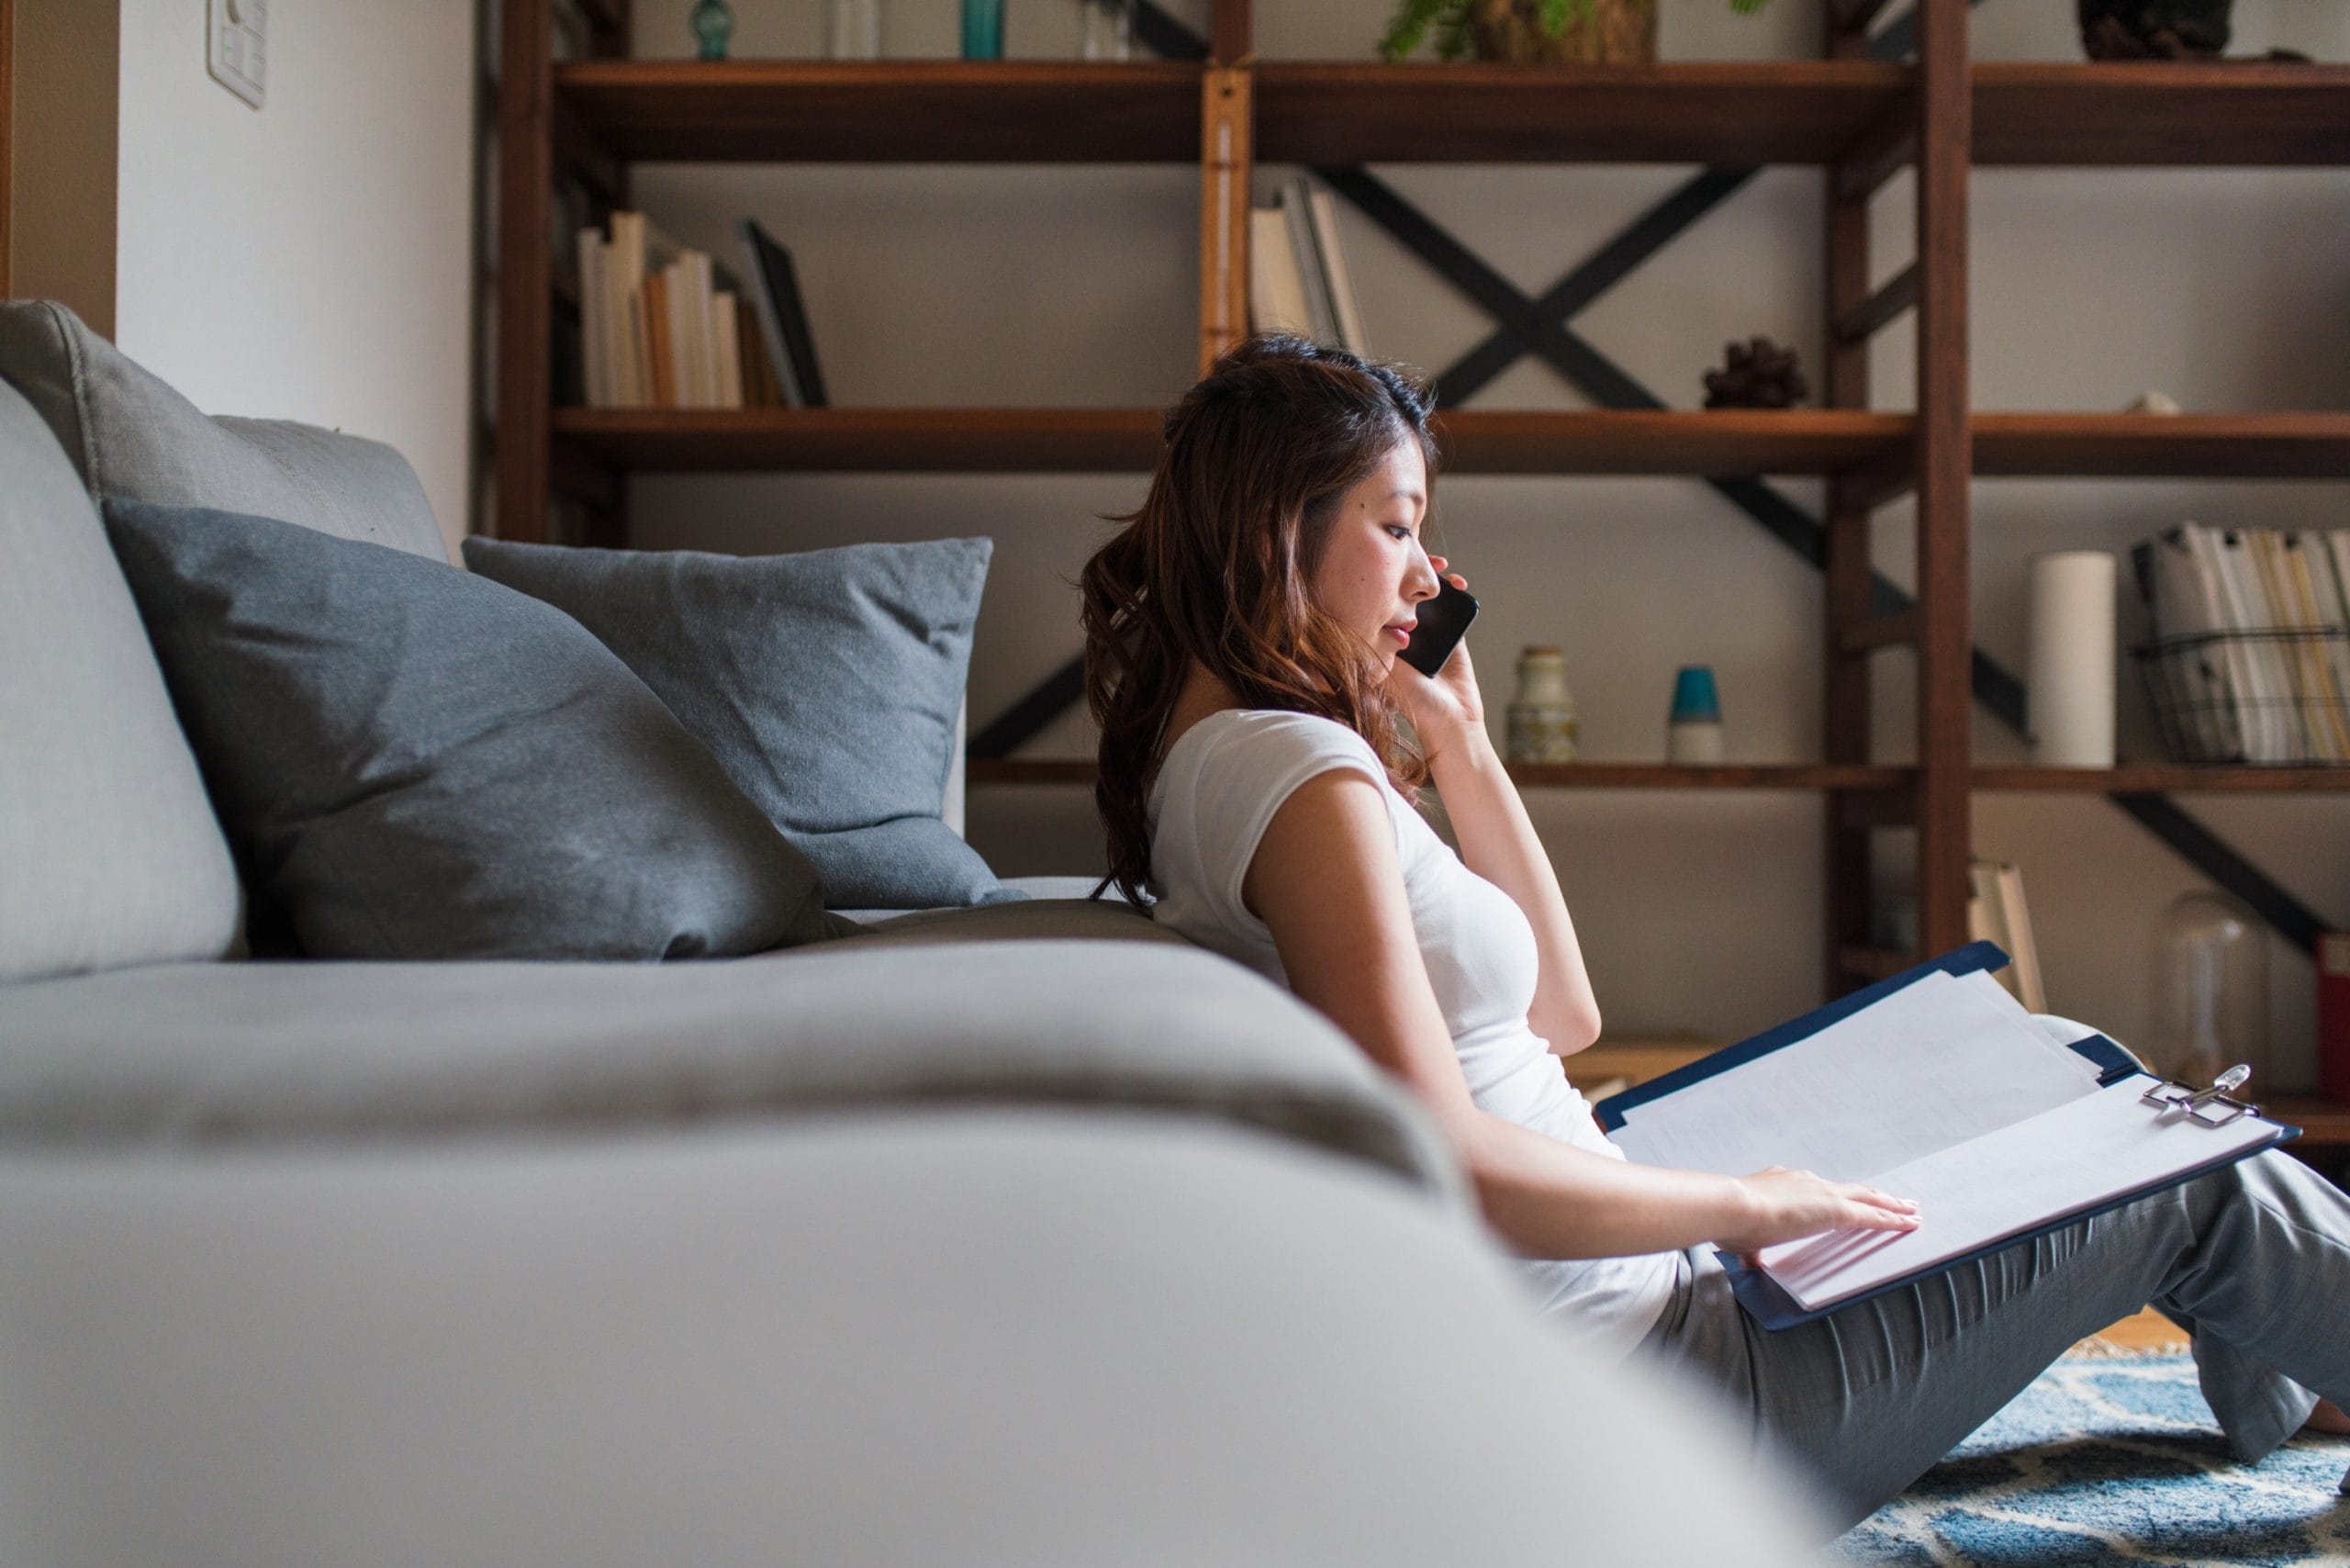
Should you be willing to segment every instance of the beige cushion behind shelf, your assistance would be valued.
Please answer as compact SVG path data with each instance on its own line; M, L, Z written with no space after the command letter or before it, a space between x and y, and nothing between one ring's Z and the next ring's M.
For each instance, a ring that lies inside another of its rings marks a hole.
M238 933L239 894L230 857L136 610L91 500L49 428L17 390L0 383L0 983L139 965L225 957Z

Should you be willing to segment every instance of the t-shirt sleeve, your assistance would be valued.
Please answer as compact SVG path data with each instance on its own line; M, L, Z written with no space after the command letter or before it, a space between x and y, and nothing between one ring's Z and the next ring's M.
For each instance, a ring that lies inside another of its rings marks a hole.
M1367 741L1347 726L1315 714L1265 713L1217 738L1217 748L1203 767L1196 801L1198 837L1207 885L1222 920L1242 928L1264 929L1261 922L1245 907L1241 887L1264 834L1279 809L1296 790L1311 779L1337 769L1357 772L1385 790L1388 776Z

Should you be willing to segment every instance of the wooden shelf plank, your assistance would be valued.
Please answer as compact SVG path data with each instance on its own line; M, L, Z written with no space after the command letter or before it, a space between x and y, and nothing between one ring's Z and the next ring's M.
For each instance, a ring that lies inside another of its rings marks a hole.
M1974 66L1974 162L1983 166L2337 166L2350 162L2350 65L2255 62L2148 62L2055 63L1991 62Z
M699 410L557 409L554 427L632 468L1147 471L1160 454L1162 414L1155 409L866 409ZM1882 459L1903 442L1909 422L1905 415L1823 411L1590 412L1456 412L1436 420L1448 472L1469 474L1630 474L1716 476L1832 473Z
M2350 1147L2350 1106L2306 1095L2262 1096L2256 1098L2266 1118L2302 1127L2303 1137L2284 1147L2288 1150Z
M1264 162L1591 162L1825 163L1843 155L1907 98L1910 66L1842 60L1610 66L1272 61L1255 67L1258 156ZM557 95L620 159L786 162L1193 162L1197 159L1200 65L1185 62L788 61L582 60L554 66ZM1974 155L1982 166L2328 165L2350 164L2350 65L1990 62L1974 66Z
M631 468L856 469L1142 472L1158 460L1161 413L1156 409L556 409L555 427ZM1446 473L1731 476L1885 471L1905 465L1913 420L1906 413L1841 410L1458 411L1435 420ZM2350 413L2283 413L2173 416L1995 413L1974 416L1975 470L1980 476L2350 477Z
M1902 449L1913 422L1907 414L1842 410L1501 411L1458 410L1440 415L1436 423L1445 473L1682 475L1720 477L1769 474L1832 475L1889 460Z
M1561 765L1509 764L1512 778L1526 788L1820 790L1895 788L1907 781L1907 770L1896 767L1807 765L1743 765L1699 767L1639 763L1580 763ZM968 780L973 785L1024 784L1091 785L1096 767L1091 758L973 759L968 762Z
M1973 786L1977 791L2132 793L2255 792L2350 792L2350 766L2298 767L2227 765L2135 765L2109 769L2051 768L2025 767L1975 768Z
M1975 474L1986 476L2350 478L2350 413L2306 412L2177 415L1976 412L1972 418Z
M796 60L581 61L556 65L556 95L621 159L669 161L1002 162L1197 162L1202 66L1183 62L1094 62L922 61L836 62Z
M1155 409L599 409L567 408L554 410L554 431L632 470L789 470L894 472L1148 472L1163 447L1162 413Z
M1257 66L1257 153L1260 162L1350 165L1368 162L1698 162L1721 164L1823 163L1836 157L1905 98L1911 72L1903 65L1862 61L1676 63L1632 66L1268 62Z

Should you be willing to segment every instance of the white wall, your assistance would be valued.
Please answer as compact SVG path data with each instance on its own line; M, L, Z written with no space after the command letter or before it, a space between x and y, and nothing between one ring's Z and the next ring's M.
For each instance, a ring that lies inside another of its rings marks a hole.
M1198 187L1185 167L645 167L638 199L685 241L731 255L731 220L751 212L792 245L836 403L1163 406L1193 379ZM2350 173L1990 172L1973 187L1975 399L1984 409L2114 409L2153 386L2197 409L2350 408ZM1707 661L1720 675L1735 760L1811 760L1819 749L1819 588L1814 570L1695 481L1486 478L1442 480L1437 528L1486 603L1474 642L1496 724L1520 644L1564 644L1593 759L1658 758L1673 666ZM1819 802L1812 794L1534 791L1528 805L1559 865L1612 1034L1695 1031L1734 1039L1817 1002L1821 926ZM1079 647L1070 577L1107 530L1096 518L1140 499L1140 476L643 476L632 490L641 543L755 551L975 532L998 542L971 676L975 723L999 712ZM1765 331L1819 358L1819 175L1783 169L1762 175L1579 318L1575 326L1674 405L1693 408L1726 339ZM1984 796L1975 809L1977 851L2023 865L2054 1007L2143 1042L2152 1023L2148 950L2157 913L2197 876L2101 799ZM1976 641L2020 671L2025 562L2048 547L2116 548L2178 517L2350 526L2339 485L1987 482L1976 491ZM1688 173L1685 169L1393 166L1375 172L1533 294ZM1375 352L1435 373L1485 335L1482 314L1342 202L1340 221ZM2326 918L2350 924L2350 801L2190 800L2189 807ZM973 792L970 836L1003 872L1095 870L1100 839L1085 790L1002 787ZM1818 38L1818 0L1782 0L1748 20L1714 0L1663 0L1665 59L1807 57ZM1262 58L1369 58L1386 0L1259 6ZM1987 0L1974 17L1978 57L2078 60L2067 3ZM2296 46L2324 60L2350 58L2350 15L2300 0L2237 0L2237 49ZM2276 1028L2290 1070L2309 1074L2311 970L2279 941L2274 947ZM816 53L821 7L742 6L737 55ZM889 0L883 48L891 55L951 55L956 11L948 0ZM1014 57L1072 53L1074 6L1014 0L1007 31ZM1583 407L1551 371L1528 359L1474 398L1475 409ZM641 52L689 53L688 0L638 0ZM1910 259L1907 185L1880 197L1879 276ZM1907 655L1886 655L1877 682L1893 756L1907 726ZM1912 392L1904 330L1895 330L1877 362L1879 406L1907 407ZM1074 714L1029 748L1030 756L1086 755L1091 740ZM2124 756L2156 756L2138 692L2123 691ZM1882 568L1909 581L1898 511L1886 519ZM1987 718L1978 745L1986 761L2021 755ZM1264 168L1259 198L1294 170ZM1792 483L1788 494L1816 507L1818 486ZM1204 4L1170 7L1198 28Z
M476 34L474 0L319 0L272 6L266 107L252 109L206 72L206 0L122 0L116 323L118 345L211 413L294 418L380 439L398 448L415 467L445 532L453 542L467 525Z

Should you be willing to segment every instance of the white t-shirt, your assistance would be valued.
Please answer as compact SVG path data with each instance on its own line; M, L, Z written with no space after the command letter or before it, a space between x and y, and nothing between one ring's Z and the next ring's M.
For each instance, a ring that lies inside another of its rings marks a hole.
M1209 714L1178 737L1163 762L1147 803L1156 923L1287 985L1270 932L1243 903L1242 884L1264 832L1287 796L1308 779L1334 769L1351 769L1375 781L1386 800L1415 930L1430 982L1473 1100L1481 1109L1582 1148L1621 1159L1527 1018L1538 979L1539 955L1531 926L1513 899L1469 868L1392 784L1369 742L1346 725L1317 715L1275 711L1226 710ZM1628 1258L1522 1261L1545 1305L1605 1350L1628 1351L1657 1319L1674 1284L1674 1252Z

